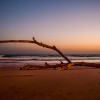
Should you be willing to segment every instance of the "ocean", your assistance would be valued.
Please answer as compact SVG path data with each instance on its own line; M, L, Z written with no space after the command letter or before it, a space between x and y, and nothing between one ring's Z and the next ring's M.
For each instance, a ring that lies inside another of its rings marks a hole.
M44 62L50 63L54 63L52 64L56 63L60 63L60 61L64 62L65 64L67 61L65 59L58 54L28 54L30 55L17 54L9 55L11 54L7 55L9 54L5 55L0 55L0 63L9 63L7 64L14 63L25 63L23 64L27 63L42 64L46 63ZM91 62L100 63L100 54L65 54L65 56L66 56L73 62Z

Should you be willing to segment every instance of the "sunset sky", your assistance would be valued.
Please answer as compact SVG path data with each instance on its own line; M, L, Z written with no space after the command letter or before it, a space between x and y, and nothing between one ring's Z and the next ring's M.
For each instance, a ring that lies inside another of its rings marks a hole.
M6 40L13 39L17 40L21 39L32 40L33 35L39 42L42 42L52 46L52 45L56 45L59 49L65 53L100 53L100 0L0 0L0 40ZM37 46L34 44L16 44L12 43L8 44L7 43L5 44L0 44L0 54L4 54L11 53L9 54L16 53L32 53L56 53L51 50L45 49L41 47Z

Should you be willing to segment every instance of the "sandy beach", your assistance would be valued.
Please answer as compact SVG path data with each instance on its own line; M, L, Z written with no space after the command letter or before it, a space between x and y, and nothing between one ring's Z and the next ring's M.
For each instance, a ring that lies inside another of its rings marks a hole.
M100 69L98 68L94 68L78 66L73 66L75 67L69 70L65 70L61 71L57 70L48 70L50 69L44 70L19 70L19 66L15 67L13 65L9 67L5 67L1 65L0 66L0 100L100 100Z
M100 100L100 0L0 0L0 100Z

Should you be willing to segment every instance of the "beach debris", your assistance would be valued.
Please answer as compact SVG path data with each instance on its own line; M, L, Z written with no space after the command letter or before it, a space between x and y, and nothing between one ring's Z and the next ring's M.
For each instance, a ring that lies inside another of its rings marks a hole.
M43 69L50 68L57 69L59 66L61 69L62 70L70 69L72 65L73 66L77 65L80 66L87 66L91 67L100 68L100 64L96 63L92 63L82 62L71 62L71 60L62 53L55 45L53 46L48 45L41 42L38 42L33 36L33 40L0 40L0 43L33 43L46 48L54 50L62 56L68 63L64 63L61 61L60 60L61 63L59 64L51 65L47 63L46 62L44 66L34 65L27 64L20 68L20 70L27 69L28 70L32 69L30 70L35 69Z
M33 41L31 40L0 40L0 43L33 43L43 47L48 48L54 50L60 54L65 60L67 60L68 63L71 63L71 60L62 53L55 45L53 46L48 45L41 42L38 42L33 36Z
M62 63L56 64L49 64L46 62L45 61L45 65L36 65L28 64L28 63L21 67L20 66L20 70L37 70L44 69L48 69L61 70L67 70L72 68L70 67L74 64L72 63L63 63L61 60L60 62Z
M48 45L41 42L38 42L33 36L33 40L0 40L0 43L33 43L46 48L54 50L62 56L68 63L67 66L65 63L65 67L69 67L70 64L71 66L70 62L71 64L71 60L62 53L55 45L53 46ZM32 66L27 65L28 66L29 66L30 69L31 67ZM54 66L56 66L55 64Z

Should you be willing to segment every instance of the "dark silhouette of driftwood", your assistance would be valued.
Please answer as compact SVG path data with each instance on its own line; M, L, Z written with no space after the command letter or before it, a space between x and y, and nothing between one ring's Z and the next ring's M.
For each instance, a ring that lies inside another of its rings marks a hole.
M66 70L64 69L68 69L68 67L65 67L69 65L68 63L64 63L51 65L46 62L45 65L34 65L26 64L22 67L20 67L20 70L35 70L39 69L37 70L42 69L58 69L58 68Z
M83 62L74 62L74 64L72 65L77 66L84 66L89 67L100 68L100 63L95 63Z
M25 69L43 69L52 68L57 69L58 67L62 68L67 69L71 66L73 65L74 67L75 65L82 66L87 66L91 67L100 68L100 64L93 63L79 62L71 62L71 60L67 57L57 48L55 47L57 46L52 46L45 44L41 42L38 42L33 36L33 40L0 40L0 43L33 43L46 48L54 50L60 54L64 59L65 57L65 61L66 59L68 63L64 63L61 61L60 60L61 63L60 64L50 65L47 63L46 62L44 66L34 65L32 65L28 64L20 68L20 70Z
M22 67L20 67L20 70L34 70L47 69L53 69L66 70L70 68L71 68L72 65L75 66L83 66L87 67L100 68L100 63L92 63L80 62L70 63L73 64L69 66L71 67L68 67L69 64L68 63L64 63L62 62L59 64L57 64L51 65L46 62L45 65L33 65L27 64ZM67 66L67 67L66 68L66 66Z
M55 47L57 46L50 46L41 42L38 42L33 36L33 41L31 40L0 40L0 43L34 43L40 46L54 50L60 54L61 56L65 58L66 61L67 59L68 63L71 63L71 60L66 57L60 50Z

